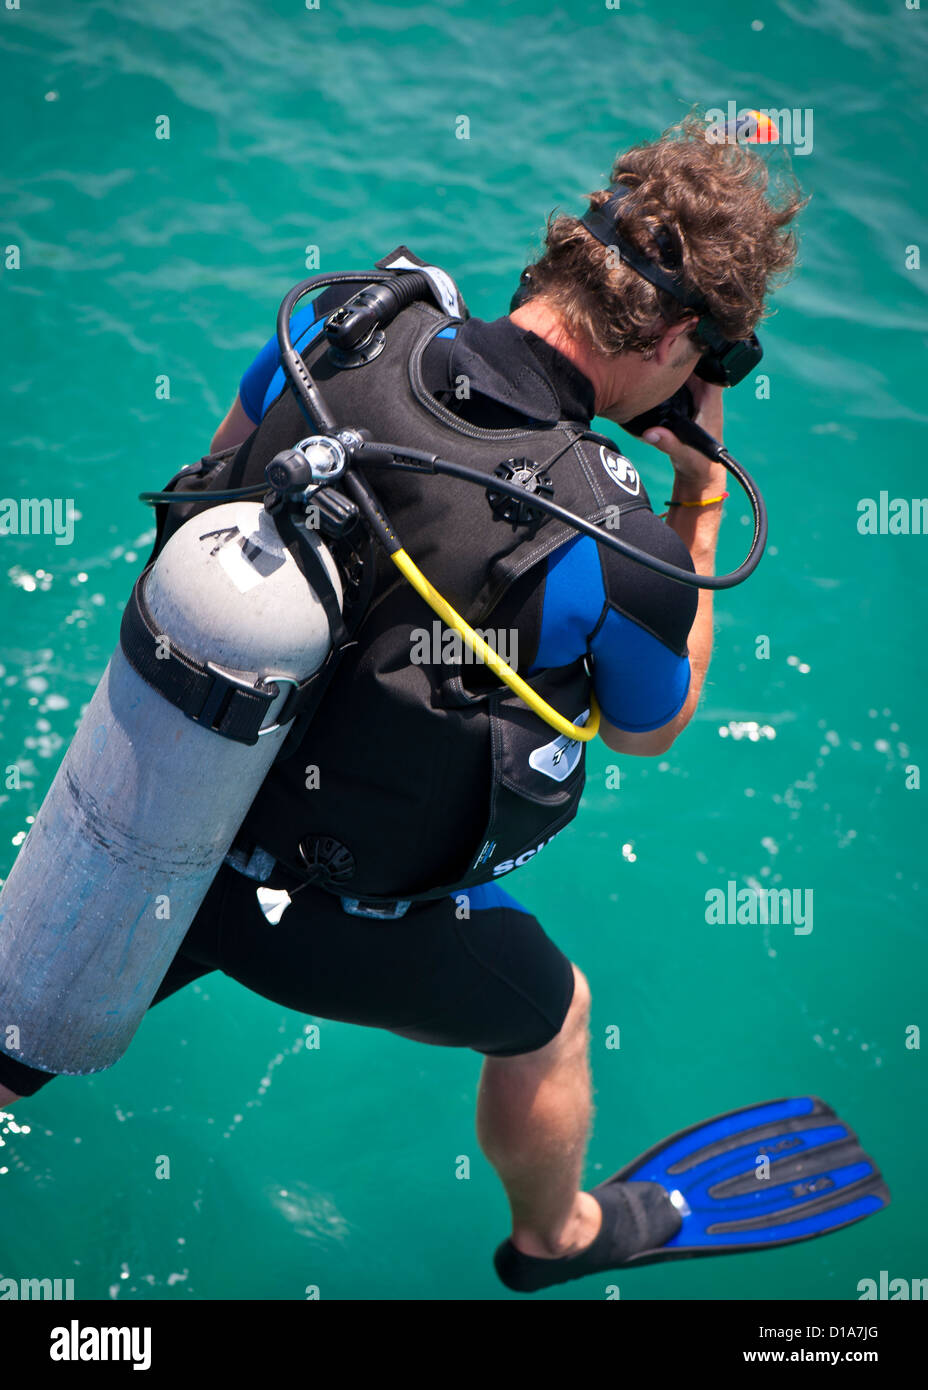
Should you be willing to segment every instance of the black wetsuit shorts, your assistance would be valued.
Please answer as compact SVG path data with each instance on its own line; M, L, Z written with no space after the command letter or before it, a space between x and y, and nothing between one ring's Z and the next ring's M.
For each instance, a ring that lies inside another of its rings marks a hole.
M152 1002L156 1004L202 976L217 969L270 1001L311 1016L378 1028L430 1045L469 1048L488 1056L507 1057L538 1050L554 1038L563 1026L574 992L573 967L535 919L495 882L462 894L412 906L401 919L379 920L347 915L339 899L313 886L303 886L281 869L264 886L288 890L293 897L275 926L269 922L257 900L257 883L229 866L222 866ZM28 1067L0 1048L0 1082L18 1096L31 1096L55 1075Z

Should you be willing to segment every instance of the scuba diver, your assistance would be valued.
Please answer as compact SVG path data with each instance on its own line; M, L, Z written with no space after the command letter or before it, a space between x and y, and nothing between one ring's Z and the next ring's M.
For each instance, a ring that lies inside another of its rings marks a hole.
M232 496L268 489L285 546L309 559L295 532L319 526L339 564L337 583L312 560L312 587L326 608L334 655L286 707L294 722L150 1002L156 1003L217 968L267 999L308 1015L386 1030L413 1041L482 1054L476 1132L510 1202L513 1230L494 1255L504 1285L524 1293L600 1271L663 1260L768 1248L830 1232L883 1208L889 1193L852 1131L815 1096L773 1101L731 1112L675 1135L588 1192L580 1187L592 1112L588 1030L591 993L586 977L499 881L542 851L576 814L583 788L585 743L597 732L612 752L645 758L665 754L696 711L712 653L712 592L747 577L763 551L762 502L723 445L723 393L761 359L755 332L772 281L794 265L798 189L775 206L765 163L742 142L712 142L693 116L616 159L609 188L593 193L586 215L549 218L544 254L524 272L509 315L488 323L471 317L452 278L402 246L377 263L377 274L315 277L284 299L275 334L249 368L204 460L183 470L157 495L157 539L145 573L186 526ZM628 429L668 457L674 477L663 517L655 514L639 474L613 440L590 429L596 415ZM714 576L716 544L730 475L746 489L755 514L750 560L731 576ZM22 1059L0 1052L0 1102L33 1095L65 1067L23 1046ZM136 587L121 634L129 662L153 684L162 678L143 653L153 627ZM243 568L252 550L234 526L203 531L243 591L258 580ZM298 528L283 503L296 495L318 514ZM209 704L216 732L242 689L226 681L226 705ZM202 718L188 691L172 692L188 720ZM304 309L295 304L318 281L328 286Z

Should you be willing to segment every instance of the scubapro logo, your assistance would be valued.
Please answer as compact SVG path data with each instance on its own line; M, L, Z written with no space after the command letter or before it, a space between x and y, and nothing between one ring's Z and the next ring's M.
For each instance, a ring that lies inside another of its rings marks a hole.
M600 459L609 476L624 490L634 497L640 494L640 479L636 469L620 454L607 450L604 446L600 446Z
M551 842L559 832L554 834L534 848L528 850L513 859L506 859L493 867L493 876L499 876L509 872L516 868L521 867L536 855Z

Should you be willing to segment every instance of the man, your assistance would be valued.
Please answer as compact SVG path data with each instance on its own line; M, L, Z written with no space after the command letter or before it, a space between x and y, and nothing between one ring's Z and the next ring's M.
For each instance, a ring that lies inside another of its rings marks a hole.
M354 1022L436 1045L467 1047L485 1055L476 1117L480 1144L505 1185L514 1221L505 1282L528 1288L619 1264L628 1254L670 1238L680 1221L668 1205L621 1199L612 1206L579 1189L591 1110L587 1030L591 993L585 977L554 945L537 921L487 875L461 894L420 898L421 892L461 880L485 825L485 769L434 744L419 746L422 709L384 670L369 677L363 641L317 712L303 747L268 778L248 817L252 843L274 852L279 866L267 882L291 898L273 927L256 900L254 882L229 865L222 868L153 1002L217 967L273 1001L318 1017ZM422 357L422 378L433 401L471 432L539 431L565 421L584 431L596 414L622 425L689 384L704 429L722 439L722 390L692 375L704 349L694 336L698 315L617 259L578 219L564 216L549 223L545 253L527 273L530 296L515 312L490 324L468 318L433 337ZM692 717L703 687L712 649L712 594L665 579L585 537L574 536L511 579L494 611L495 622L518 633L518 669L528 677L589 661L605 744L615 752L648 757L664 754ZM802 204L794 193L778 208L768 202L763 161L745 146L709 143L699 122L691 119L617 159L612 178L631 190L621 203L621 233L647 258L665 265L686 291L699 293L727 338L746 338L761 318L771 277L790 268L796 251L789 224ZM712 572L727 474L660 428L644 436L673 464L673 485L665 521L643 504L639 478L615 451L599 450L603 473L589 483L598 492L610 480L638 501L621 519L622 540L699 573ZM246 372L235 402L213 438L213 453L257 438L283 386L274 338ZM348 840L358 863L359 898L338 897L273 841L302 817L317 832L306 866L322 870L319 847ZM381 634L431 618L406 586L380 592ZM53 1077L0 1056L0 1101L33 1094ZM298 350L310 342L326 315L357 287L328 289L291 327ZM367 797L393 809L374 834L352 829ZM481 674L470 670L455 696L469 714L480 700ZM361 907L368 892L396 899L391 921ZM307 757L319 773L323 800L303 787ZM574 457L561 451L556 474L567 482ZM525 1256L528 1282L510 1267ZM590 205L600 208L610 196L600 191ZM449 501L446 534L457 515Z

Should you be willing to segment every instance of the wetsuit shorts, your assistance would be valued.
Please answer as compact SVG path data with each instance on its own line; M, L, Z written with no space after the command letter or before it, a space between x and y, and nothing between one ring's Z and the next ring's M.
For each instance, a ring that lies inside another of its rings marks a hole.
M533 917L496 883L468 890L465 917L460 895L411 906L404 917L385 921L347 915L337 898L313 886L301 886L285 871L278 870L265 886L286 889L293 897L276 926L267 921L256 898L256 882L228 866L222 866L152 1002L157 1003L216 969L272 1002L315 1017L383 1029L409 1039L438 1046L465 1047L489 1056L506 1057L535 1051L551 1041L562 1028L574 991L573 967ZM0 1082L18 1096L30 1096L54 1078L54 1074L28 1067L0 1048Z

